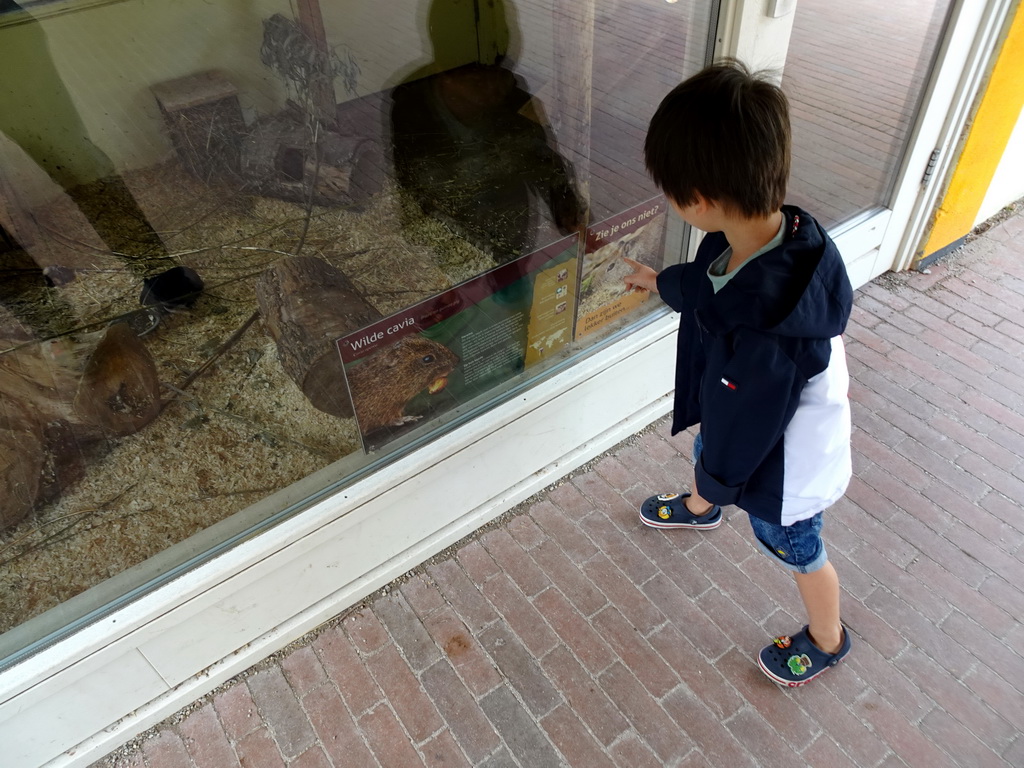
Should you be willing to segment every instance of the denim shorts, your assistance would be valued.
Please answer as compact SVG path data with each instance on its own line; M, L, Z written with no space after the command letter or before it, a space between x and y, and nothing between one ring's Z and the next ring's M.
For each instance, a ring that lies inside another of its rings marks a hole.
M828 558L820 533L823 523L823 516L820 512L812 517L786 526L766 522L762 519L748 513L749 520L757 543L763 552L789 570L804 574L813 572L824 566ZM702 451L702 436L698 433L694 441L693 458L695 465Z

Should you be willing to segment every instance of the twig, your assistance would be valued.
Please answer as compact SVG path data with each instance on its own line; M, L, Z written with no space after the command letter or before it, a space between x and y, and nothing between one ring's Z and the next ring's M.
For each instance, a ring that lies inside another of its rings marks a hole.
M132 255L123 253L106 248L100 248L79 240L67 236L39 222L36 222L40 228L56 238L68 244L76 246L93 252L105 254L111 254L126 260L134 258Z
M249 240L259 237L299 221L307 221L309 217L308 212L301 217L289 218L275 223L271 226L259 231L245 235L234 240L223 243L200 248L176 252L168 255L175 258L183 256L196 254L224 248Z
M307 237L312 216L313 199L315 194L316 185L318 181L322 159L318 144L318 140L320 123L317 119L313 131L312 144L315 154L316 160L313 177L311 181L309 193L307 197L306 212L304 219L303 229L298 243L293 254L298 255L301 251L305 243Z
M284 256L291 256L291 253L275 249L266 248L251 246L239 246L225 245L219 247L226 249L244 250L253 251L272 253Z
M260 493L266 495L278 491L280 486L269 486L269 487L245 489L233 491L212 491L206 488L200 488L205 492L204 496L193 497L191 501L204 501L219 498L256 493Z
M186 389L229 349L237 343L245 332L255 321L259 316L259 309L251 314L247 320L224 342L215 351L204 363L185 379L179 388L182 391ZM169 400L164 407L170 402Z
M16 345L0 350L0 356L15 352L23 348L33 346L43 342L63 338L72 334L85 332L117 322L126 320L138 314L150 311L150 307L143 307L132 310L117 315L86 323L63 332L36 339L32 339ZM223 286L257 277L266 270L262 269L257 271L229 279L208 287L207 292Z
M220 203L207 211L184 227L167 233L168 239L179 236L184 233L197 226L206 219L218 212L236 199L240 197L253 182L246 180L233 194L220 198ZM196 203L198 208L198 203L205 202L210 195L209 194Z
M57 543L59 536L84 522L90 516L102 511L122 498L126 493L134 488L136 484L132 484L113 497L92 508L70 513L43 523L10 542L0 549L0 555L19 545L23 540L41 532L45 528L59 522L72 518L78 518L69 524L54 532L18 553L4 560L0 560L0 567L5 566L19 558L39 549L50 543Z
M176 397L164 405L168 405L172 402L184 400L188 404L192 405L201 412L205 411L254 427L261 426L250 419L220 408L203 404L182 390L162 381L161 385L175 393ZM274 439L297 446L310 453L326 460L331 460L331 455L324 451L289 437L273 434ZM268 434L272 434L266 430L262 430Z

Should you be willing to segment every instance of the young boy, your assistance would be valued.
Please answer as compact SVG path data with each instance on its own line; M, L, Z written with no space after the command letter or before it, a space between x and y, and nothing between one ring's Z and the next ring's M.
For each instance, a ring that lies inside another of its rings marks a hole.
M821 226L807 212L783 204L790 164L790 129L787 100L779 88L735 61L709 67L670 91L652 119L645 142L646 167L680 217L707 233L692 263L671 266L660 273L631 260L627 286L657 292L681 316L678 336L673 434L699 423L701 428L694 445L695 479L690 493L654 495L641 506L642 523L660 529L712 529L721 525L723 505L736 505L747 512L759 547L793 573L808 616L808 626L790 637L778 637L759 653L759 666L774 682L793 687L803 685L848 655L851 638L840 621L838 578L820 539L823 511L843 496L851 475L848 375L842 338L852 305L852 290L839 251Z

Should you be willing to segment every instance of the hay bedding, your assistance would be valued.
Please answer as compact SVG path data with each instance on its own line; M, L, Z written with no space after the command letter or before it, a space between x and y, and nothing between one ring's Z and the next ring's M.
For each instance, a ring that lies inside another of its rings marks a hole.
M390 184L359 211L314 207L308 214L303 206L198 182L173 162L129 175L126 180L172 255L166 266L189 265L203 277L207 288L192 309L167 316L145 339L157 365L168 406L155 421L135 434L109 443L86 458L86 476L55 501L40 508L19 525L0 533L0 631L5 631L227 517L266 496L359 449L355 422L331 417L313 408L279 364L276 347L257 320L226 352L221 347L256 310L253 284L261 271L300 246L303 254L320 256L343 271L382 314L392 313L492 267L493 259L457 238L436 221L401 212L402 199ZM67 203L56 203L38 217L53 237L46 243L56 254L92 265L60 290L60 298L80 326L139 310L140 276L100 249L83 218ZM183 381L219 350L223 352L189 387L180 391Z

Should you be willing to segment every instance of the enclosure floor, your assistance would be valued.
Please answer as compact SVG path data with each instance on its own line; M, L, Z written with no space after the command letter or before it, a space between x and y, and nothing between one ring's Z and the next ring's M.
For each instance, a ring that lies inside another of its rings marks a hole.
M688 464L692 433L671 437L665 420L634 436L567 479L200 700L101 762L102 766L467 766L851 766L987 767L1024 765L1024 655L1024 520L1024 264L1024 216L1019 212L925 274L886 275L858 290L847 338L853 407L855 475L846 496L827 513L824 537L843 586L842 613L854 641L847 661L799 691L782 690L761 675L753 656L772 636L796 632L804 621L792 579L755 549L744 513L731 507L721 528L707 532L662 532L641 526L635 508L650 493L679 488Z

